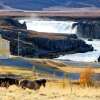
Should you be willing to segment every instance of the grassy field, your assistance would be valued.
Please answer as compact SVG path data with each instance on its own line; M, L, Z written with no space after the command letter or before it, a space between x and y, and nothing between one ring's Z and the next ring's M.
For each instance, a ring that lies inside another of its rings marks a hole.
M15 86L14 85L9 87L8 89L4 88L0 88L0 100L23 100L21 99L26 100L100 100L100 88L95 88L93 87L89 88L87 87L83 88L79 86L72 86L67 83L64 86L63 82L55 81L57 82L52 81L50 82L48 82L45 88L41 87L40 90L36 91L27 89L23 90L22 88Z
M0 87L0 100L100 100L100 86L96 87L97 86L89 87L83 87L79 85L73 84L72 83L70 80L66 79L57 79L51 76L46 74L40 75L39 73L35 73L35 72L29 69L19 68L15 67L1 66L0 67L0 74L13 74L22 76L26 79L32 80L42 78L46 78L48 79L46 85L46 87L41 87L40 90L34 91L35 90L25 89L25 90L17 86L13 85L8 88ZM48 60L36 60L37 62L46 65L48 65L55 68L55 67L66 72L70 72L71 70L75 71L76 70L77 72L77 68L73 70L73 67L69 66L68 65L66 69L66 65L63 64L59 62L55 62ZM80 67L79 72L83 71L83 68L81 68ZM95 68L94 70L97 72L99 72L100 71Z
M83 67L79 66L73 65L75 66L64 64L63 62L55 60L47 59L33 59L32 61L34 65L34 62L41 63L39 64L46 66L44 65L54 68L56 68L64 72L78 73L81 73L85 68L89 67L93 69L95 73L100 73L100 67L97 68L91 65L90 67L90 65L86 66L84 64L84 67L82 66Z

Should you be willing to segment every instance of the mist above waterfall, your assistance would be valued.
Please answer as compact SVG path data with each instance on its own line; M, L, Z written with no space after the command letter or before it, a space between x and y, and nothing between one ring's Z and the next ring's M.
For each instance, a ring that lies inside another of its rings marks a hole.
M37 19L39 20L34 19L36 20L32 19L26 19L24 20L20 20L20 21L22 24L25 20L27 27L28 30L32 30L40 32L44 32L57 33L62 33L75 34L76 32L76 28L72 29L73 22L74 23L76 22L70 21L58 21L52 20L48 21L44 20L45 21L41 20Z

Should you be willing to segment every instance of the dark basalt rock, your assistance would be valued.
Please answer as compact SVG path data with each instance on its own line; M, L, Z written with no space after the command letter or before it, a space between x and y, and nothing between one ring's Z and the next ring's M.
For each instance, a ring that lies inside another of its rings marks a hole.
M88 51L92 51L93 49L93 47L92 46L87 44L82 40L74 38L56 39L52 39L40 37L34 37L30 38L28 34L29 34L28 31L19 31L21 32L20 37L20 55L24 56L33 57L45 57L52 58L57 57L62 54L76 53L79 52L83 53ZM2 32L2 37L10 41L10 46L11 54L16 55L18 54L18 34L17 30L16 32L12 30L8 31L2 31L1 34ZM31 43L33 45L27 44L27 43ZM24 42L27 42L26 45ZM21 41L25 41L23 42Z
M22 24L18 22L19 21L12 18L8 17L3 17L5 18L0 18L0 26L6 26L7 28L7 25L9 29L9 26L14 28L21 29L27 29L26 23L25 22Z
M91 38L89 38L88 41L93 41L93 39Z
M53 34L54 36L51 37L50 34L46 37L47 33L43 33L42 31L42 33L36 32L31 31L31 32L26 29L26 25L24 22L24 25L19 23L19 22L14 20L10 18L11 19L7 18L9 19L2 19L2 22L8 23L5 25L8 26L6 25L10 26L9 25L17 28L7 28L3 29L5 28L0 28L0 33L4 39L6 39L10 41L10 50L12 55L18 55L18 36L19 38L19 55L29 57L40 57L44 58L45 57L49 58L53 58L57 57L62 54L77 53L83 53L89 51L93 51L93 47L92 46L87 44L82 40L78 39L76 35L75 34L73 35L65 35L67 34L59 36L59 38L57 38L57 35ZM36 34L43 34L42 37L39 35L36 36ZM0 22L1 24L1 20Z
M77 25L77 35L80 37L94 39L100 39L100 19L98 20L93 21L91 20L81 20L73 24L72 28L75 28Z
M98 62L100 62L100 55L98 58Z

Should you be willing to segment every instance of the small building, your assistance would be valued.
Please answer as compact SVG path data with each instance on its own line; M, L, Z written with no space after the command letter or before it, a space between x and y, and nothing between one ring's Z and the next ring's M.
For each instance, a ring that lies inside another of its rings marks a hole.
M0 59L4 59L9 58L10 52L10 44L8 40L2 38L1 34L0 37Z

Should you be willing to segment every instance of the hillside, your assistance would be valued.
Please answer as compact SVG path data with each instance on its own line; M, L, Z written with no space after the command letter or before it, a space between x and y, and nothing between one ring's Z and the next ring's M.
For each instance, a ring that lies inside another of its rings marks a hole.
M61 10L62 9L63 10L67 8L82 8L87 7L85 8L89 7L92 8L90 7L95 8L97 7L98 9L100 6L100 0L83 0L85 1L81 0L69 0L71 1L67 0L0 0L1 4L3 4L12 8L20 9L25 10L45 10L46 7L46 10L51 9L52 10L56 9L57 10Z

